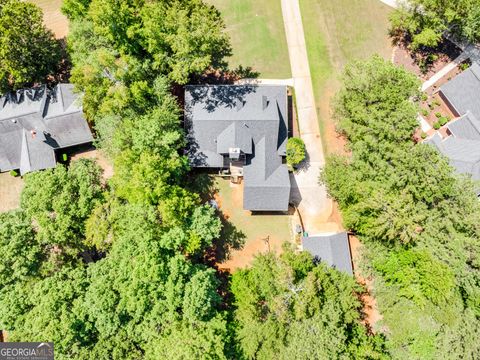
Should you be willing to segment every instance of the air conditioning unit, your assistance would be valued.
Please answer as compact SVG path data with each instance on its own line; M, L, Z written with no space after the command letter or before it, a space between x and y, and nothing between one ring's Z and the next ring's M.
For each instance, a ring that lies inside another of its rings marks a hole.
M240 148L229 148L229 155L230 159L234 160L238 160L240 157Z

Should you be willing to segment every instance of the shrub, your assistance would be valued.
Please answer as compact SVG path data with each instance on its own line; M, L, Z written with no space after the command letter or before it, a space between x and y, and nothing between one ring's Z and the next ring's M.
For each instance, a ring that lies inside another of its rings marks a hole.
M426 109L422 109L421 112L423 116L427 117L429 115L429 111Z
M439 122L441 126L445 125L448 121L448 119L444 116L443 116L439 118L438 122Z
M11 176L16 177L19 175L17 171L13 170L12 170L9 172Z
M433 124L433 128L436 130L440 129L441 126L439 122L438 121Z
M438 100L434 100L432 104L435 106L440 106L441 104Z
M424 139L427 137L427 134L424 132L421 133L421 138Z
M286 148L287 158L287 164L294 166L300 164L305 158L306 153L305 150L305 145L302 139L293 137L288 140Z
M422 101L426 101L428 100L428 96L424 91L421 95L421 99Z
M436 112L435 115L439 120L442 116L443 115L439 112Z

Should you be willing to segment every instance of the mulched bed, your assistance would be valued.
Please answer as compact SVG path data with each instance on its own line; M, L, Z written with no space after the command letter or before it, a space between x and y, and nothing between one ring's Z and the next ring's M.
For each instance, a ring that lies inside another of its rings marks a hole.
M408 48L406 43L401 42L394 48L393 57L393 62L398 65L403 65L408 70L414 73L419 77L424 80L428 79L447 64L452 61L461 54L461 49L448 40L445 39L443 43L436 49L432 52L431 50L429 53L436 55L437 59L428 65L426 69L422 69L420 65L427 55L420 53L412 53Z

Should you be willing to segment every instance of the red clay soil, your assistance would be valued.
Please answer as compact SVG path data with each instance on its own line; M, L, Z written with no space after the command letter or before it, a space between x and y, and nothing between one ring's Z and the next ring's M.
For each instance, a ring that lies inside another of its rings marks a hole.
M371 279L367 279L361 276L359 269L359 265L361 258L361 253L362 245L357 237L350 235L349 240L352 257L352 261L354 266L355 272L355 276L358 283L364 286L368 290L360 296L360 300L364 303L363 314L363 323L373 332L375 332L376 325L382 318L377 306L376 301L372 293L373 286L373 282Z
M222 271L232 272L239 268L244 268L250 265L256 255L270 251L280 254L282 253L282 245L285 239L279 239L273 236L269 236L267 240L261 237L253 239L247 239L243 247L239 249L234 249L230 250L228 258L216 263L215 266ZM232 185L232 196L231 200L233 207L241 209L243 206L243 183L236 185ZM220 209L224 221L229 221L231 215L228 211L226 206L222 206L222 199L217 192L214 197ZM249 211L243 210L246 217L255 216Z
M92 159L96 160L97 164L102 168L103 172L102 176L104 180L107 180L113 176L114 172L113 164L107 159L106 155L99 150L92 147L79 152L74 154L71 158L72 162L73 161L83 158L88 159Z
M273 251L278 255L282 253L282 242L277 239L270 237L268 243L262 239L257 239L247 242L244 247L240 250L233 250L231 253L231 258L224 262L217 264L217 268L221 270L226 271L231 273L237 269L245 268L250 266L256 255Z
M394 48L393 57L393 62L397 65L401 65L411 72L415 73L419 77L424 80L428 79L446 65L455 59L461 52L461 50L449 41L445 40L441 47L437 50L436 55L439 57L428 67L427 71L422 71L418 63L418 58L422 55L415 55L403 44L399 44Z

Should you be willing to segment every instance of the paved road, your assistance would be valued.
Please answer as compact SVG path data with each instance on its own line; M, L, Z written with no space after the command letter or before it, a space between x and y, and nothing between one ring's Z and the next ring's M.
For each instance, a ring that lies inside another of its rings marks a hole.
M319 129L311 78L301 14L298 0L282 0L281 2L291 67L293 81L295 92L300 134L306 145L307 159L303 168L291 176L292 186L291 200L297 204L306 230L311 235L325 230L325 224L332 211L332 201L328 199L325 187L318 185L319 173L325 162Z

